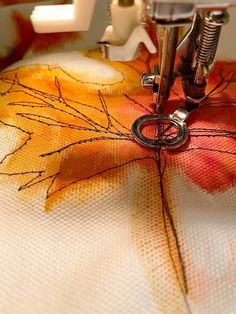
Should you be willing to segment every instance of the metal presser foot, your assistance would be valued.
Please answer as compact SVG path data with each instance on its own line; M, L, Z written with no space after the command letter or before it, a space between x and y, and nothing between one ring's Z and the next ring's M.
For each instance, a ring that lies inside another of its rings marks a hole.
M163 114L155 114L145 115L139 118L133 123L132 128L132 132L136 141L140 144L149 148L156 149L160 149L160 147L164 145L168 149L175 149L183 145L187 141L188 137L188 130L187 126L185 122L189 114L189 113L181 107L172 114L167 115ZM154 139L151 139L145 136L142 132L145 127L152 125L152 124L156 126L157 132Z
M161 146L171 150L179 148L188 140L189 134L186 120L194 109L198 108L201 102L205 98L206 78L209 73L209 66L213 63L219 39L221 28L228 20L228 15L226 11L222 9L209 11L198 12L193 4L160 4L154 3L151 9L151 17L157 24L157 35L159 43L159 67L155 69L154 73L148 74L143 74L141 82L143 87L149 87L153 89L154 102L156 105L156 114L146 115L139 118L133 123L132 132L135 139L138 143L146 147L159 150ZM182 80L182 84L186 99L185 103L172 114L163 114L166 102L169 98L170 90L176 76L180 76ZM191 23L191 27L178 45L179 29L188 23ZM144 129L151 125L156 125L155 135L151 139L144 134ZM176 52L180 53L181 61L177 67L175 64Z
M236 0L221 1L217 0L191 0L185 1L173 0L169 2L162 0L113 0L110 7L111 17L111 24L107 28L100 42L104 57L114 61L126 61L135 59L139 53L139 43L143 43L151 54L156 53L156 48L145 29L148 19L156 29L159 56L158 63L154 68L153 73L144 73L141 79L141 85L145 88L151 88L153 95L153 102L156 107L156 113L140 117L133 123L132 132L135 140L140 144L148 148L157 149L164 147L171 150L178 148L186 142L189 136L186 120L193 111L200 106L201 102L205 99L206 80L215 57L222 26L227 22L229 17L226 8L230 5L236 5ZM164 114L166 103L169 98L171 88L178 75L181 79L186 101L173 114ZM147 136L144 129L154 125L155 133L152 138ZM180 35L184 28L188 29L179 43Z

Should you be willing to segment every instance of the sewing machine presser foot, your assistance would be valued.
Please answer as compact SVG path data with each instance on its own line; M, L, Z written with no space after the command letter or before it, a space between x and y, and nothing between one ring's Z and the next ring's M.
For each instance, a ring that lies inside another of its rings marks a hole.
M153 149L159 150L161 147L165 147L167 149L176 149L185 144L188 139L189 133L188 128L185 122L188 117L190 112L180 106L173 114L150 114L142 116L135 120L132 126L132 131L134 138L137 142L143 146ZM150 138L144 134L145 127L151 126L153 124L155 128L154 133L154 137Z
M159 150L161 146L171 150L178 148L186 143L189 135L188 128L185 121L193 110L199 107L201 102L206 98L206 92L207 78L210 72L210 66L214 60L218 44L222 26L228 22L229 16L225 10L215 10L203 13L198 13L194 14L191 26L189 30L178 45L179 30L183 23L178 10L185 8L187 16L191 21L192 11L186 6L176 6L176 16L173 19L173 14L169 13L169 18L163 22L168 5L158 4L158 19L155 21L159 24L157 30L159 41L159 65L154 67L154 73L144 73L141 79L141 83L142 87L152 89L153 97L153 101L156 106L156 110L157 114L149 115L145 115L139 118L133 123L132 132L135 140L140 144L146 147ZM186 100L185 107L180 107L172 114L162 114L165 108L165 105L169 98L171 87L173 86L175 78L179 76L181 79L182 85ZM145 135L145 128L149 125L156 125L154 139ZM175 67L176 59L176 53L181 51L183 45L185 45L185 52L180 54L180 63ZM174 5L171 9L175 9Z

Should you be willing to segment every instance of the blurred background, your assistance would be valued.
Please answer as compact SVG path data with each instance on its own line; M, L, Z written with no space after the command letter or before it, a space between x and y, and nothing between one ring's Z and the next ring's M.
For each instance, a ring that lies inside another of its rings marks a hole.
M28 58L32 56L50 52L67 51L71 51L79 49L92 49L97 47L97 43L101 38L105 28L110 23L109 10L109 6L110 0L97 0L94 16L90 30L86 32L46 34L35 34L30 21L30 15L35 5L44 4L60 4L71 3L71 1L39 1L35 2L28 0L1 0L0 5L0 70L4 69L13 63L23 58ZM217 59L230 60L236 59L236 52L235 38L236 22L236 7L229 10L231 16L228 24L223 27L222 34L217 55Z

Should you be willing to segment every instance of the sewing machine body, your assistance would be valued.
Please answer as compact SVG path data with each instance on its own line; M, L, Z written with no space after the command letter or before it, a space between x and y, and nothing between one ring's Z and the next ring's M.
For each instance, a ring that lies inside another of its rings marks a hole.
M134 137L141 145L157 149L162 145L169 149L176 149L185 143L188 137L188 130L185 122L191 112L200 106L205 97L205 92L208 76L216 54L222 26L228 22L229 18L227 11L228 7L236 5L236 0L223 1L213 0L173 0L169 3L164 0L113 0L110 6L111 23L106 29L100 43L104 57L114 61L126 61L138 58L140 43L143 43L151 54L155 54L158 50L158 56L157 64L151 73L144 73L141 79L141 85L145 88L151 88L153 93L153 101L156 105L156 114L152 116L148 115L135 120L132 129ZM85 30L89 28L96 0L90 0L87 5L84 0L75 0L73 4L64 6L44 6L36 8L31 17L36 32L47 32L79 30ZM168 100L171 88L177 76L181 76L183 89L187 101L171 115L164 115L165 104ZM156 139L146 138L141 132L146 125L156 123L161 131ZM155 28L158 47L154 44L155 40L148 35L147 25ZM180 62L176 65L176 53L180 53ZM184 26L187 30L183 37L179 40ZM162 127L166 123L170 125L166 128ZM176 134L170 138L170 132ZM174 127L175 131L169 131ZM64 15L61 15L63 9Z

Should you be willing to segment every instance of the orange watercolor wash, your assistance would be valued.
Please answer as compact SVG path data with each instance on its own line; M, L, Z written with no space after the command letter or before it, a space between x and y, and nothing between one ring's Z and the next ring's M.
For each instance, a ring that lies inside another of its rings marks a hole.
M140 187L133 186L132 235L145 269L153 294L160 304L164 312L175 313L185 313L187 289L194 295L192 286L187 287L183 259L179 250L179 243L175 232L174 213L175 204L170 189L171 179L175 174L182 175L209 193L226 190L236 183L235 107L236 92L235 79L236 63L218 63L209 80L208 92L209 96L203 103L202 107L193 112L189 119L190 140L187 146L175 152L169 152L163 148L158 152L141 147L134 141L130 130L132 123L136 118L153 110L150 93L142 90L139 84L140 73L146 70L145 61L140 59L126 64L105 62L97 52L90 52L84 54L112 67L120 74L109 80L102 77L92 80L89 73L81 75L77 73L67 72L59 67L41 66L24 66L1 74L0 79L1 105L0 117L1 127L17 130L19 139L17 145L1 160L0 173L14 177L20 187L21 193L25 190L32 191L32 199L36 194L36 188L41 186L45 197L45 209L49 212L57 201L65 198L66 191L72 188L79 188L80 183L93 178L111 178L119 174L123 168L132 163L139 164L136 173L143 172L142 180L148 177L148 185L141 181ZM181 85L177 80L165 111L171 112L183 103ZM170 291L179 302L166 303L166 297ZM163 282L158 278L163 275L164 264L168 283L163 289ZM164 178L160 179L164 164L166 165ZM162 189L167 191L164 197Z
M58 68L49 68L45 66L27 66L1 74L0 88L2 94L1 98L2 104L1 117L19 128L19 146L23 147L7 157L2 164L2 168L9 173L34 171L34 175L40 173L39 177L29 184L25 183L27 188L39 184L46 184L48 188L46 197L48 201L64 191L67 187L93 175L100 174L113 168L118 168L133 160L154 158L155 153L151 150L142 147L135 143L130 130L133 120L153 109L150 94L142 90L139 86L139 69L144 67L144 62L136 61L132 64L125 64L115 63L111 65L124 76L125 80L120 82L100 80L97 84L91 83L83 84L83 78L75 73L68 73ZM235 184L236 180L235 156L236 152L235 137L235 122L233 118L236 108L234 104L235 84L234 80L236 65L219 63L212 74L208 91L211 96L204 102L202 107L194 112L189 118L190 140L189 146L183 151L171 152L165 151L165 157L169 166L179 173L183 172L195 183L210 193L223 190ZM180 84L178 81L171 96L167 111L171 112L182 103ZM221 69L225 69L221 75L226 76L225 80L211 95L211 91L223 79L219 75ZM89 53L88 56L103 60L97 53ZM30 168L27 160L31 160ZM221 91L227 83L227 88Z

